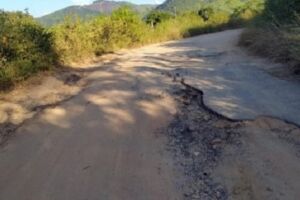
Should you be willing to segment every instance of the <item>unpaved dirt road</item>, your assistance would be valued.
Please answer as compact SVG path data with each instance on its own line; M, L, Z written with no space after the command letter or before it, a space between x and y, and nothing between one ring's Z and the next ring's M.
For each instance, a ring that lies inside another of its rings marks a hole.
M3 117L1 123L12 124L18 127L14 133L0 148L0 200L146 200L209 199L295 199L300 195L300 181L298 177L300 170L299 148L300 140L299 128L295 125L269 118L256 118L262 115L271 116L300 124L300 92L298 83L280 79L270 75L270 71L278 66L257 58L249 56L235 45L241 30L232 30L219 33L200 36L180 41L169 42L121 52L106 56L101 61L89 66L79 67L78 72L84 74L84 83L80 92L76 89L75 95L66 101L56 102L30 115L31 111L25 108L24 100L13 103L13 98L8 98L11 102L0 105L0 112ZM241 121L233 122L225 117L237 119L257 119L253 121ZM181 88L180 80L190 86L189 90ZM20 107L25 111L14 115L15 109Z

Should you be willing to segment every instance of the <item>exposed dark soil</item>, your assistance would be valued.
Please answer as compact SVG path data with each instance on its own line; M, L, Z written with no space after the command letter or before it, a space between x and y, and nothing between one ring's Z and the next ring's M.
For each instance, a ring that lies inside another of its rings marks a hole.
M203 104L201 91L197 91L191 88L177 88L174 94L180 106L179 111L170 125L168 129L169 141L169 148L174 154L175 159L179 166L184 172L187 178L183 187L184 195L185 199L227 199L228 195L227 189L220 183L213 180L211 176L212 171L218 164L222 156L224 145L230 145L238 147L239 143L239 133L235 130L242 123L233 121L215 113Z
M177 86L174 90L174 95L179 105L177 114L167 130L169 141L168 149L172 152L176 163L179 170L185 173L185 181L181 185L186 200L197 199L205 200L242 199L295 199L299 192L300 186L293 176L297 176L298 171L293 168L300 165L299 152L300 132L298 127L281 120L266 117L262 117L252 121L235 121L226 118L213 111L204 105L203 100L203 92L185 84L185 88ZM288 173L281 167L281 163L277 156L272 154L277 151L290 156L284 156L287 169L291 169Z

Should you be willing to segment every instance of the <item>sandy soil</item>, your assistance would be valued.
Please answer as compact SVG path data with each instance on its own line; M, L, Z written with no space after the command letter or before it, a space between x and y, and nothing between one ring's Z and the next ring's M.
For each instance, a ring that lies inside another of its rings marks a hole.
M121 51L113 55L109 55L90 65L80 65L70 72L65 72L34 79L28 84L0 97L0 118L2 141L0 152L0 199L19 200L36 199L40 200L89 199L125 200L228 199L298 199L300 188L300 183L297 177L300 169L299 149L300 139L299 127L275 118L259 116L265 114L298 123L299 93L293 90L297 83L279 79L267 73L265 65L274 65L258 58L249 56L235 45L241 30L234 30L177 41L148 46L138 49Z
M159 129L167 126L177 110L173 98L166 92L172 81L164 78L161 74L151 73L136 73L134 69L127 68L126 57L119 56L122 60L118 63L114 60L96 65L76 69L85 74L83 81L88 84L79 90L77 95L66 95L68 99L60 99L55 103L51 102L50 106L38 106L41 110L32 118L27 119L22 122L0 150L0 199L20 200L31 199L48 200L57 199L96 199L110 199L114 200L125 199L160 199L173 200L182 198L176 182L182 176L175 170L172 158L165 149L167 138L159 133ZM65 96L69 86L55 80L55 87L47 91L51 94L59 87L60 93L57 97ZM41 96L42 100L48 98ZM19 104L26 108L25 104ZM121 66L124 62L125 66Z

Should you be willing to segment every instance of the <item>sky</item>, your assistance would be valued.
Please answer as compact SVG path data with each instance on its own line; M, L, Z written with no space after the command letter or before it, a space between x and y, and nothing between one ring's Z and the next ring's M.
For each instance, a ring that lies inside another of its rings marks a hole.
M95 0L0 0L0 9L8 11L23 11L27 8L29 9L29 13L35 17L43 16L52 12L71 5L82 5L91 3ZM150 3L152 4L157 3L162 3L163 0L127 0L127 1L138 4L146 4Z

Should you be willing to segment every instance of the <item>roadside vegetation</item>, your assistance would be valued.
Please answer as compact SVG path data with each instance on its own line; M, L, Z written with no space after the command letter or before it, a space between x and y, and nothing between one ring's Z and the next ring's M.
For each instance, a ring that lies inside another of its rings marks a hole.
M59 63L60 64L67 64L73 62L79 62L84 59L125 48L130 48L140 46L147 44L193 36L199 34L222 30L228 28L240 26L244 24L262 11L263 0L241 1L243 0L216 0L211 3L203 4L191 11L176 13L159 10L154 10L145 17L141 19L140 15L128 7L122 7L115 11L109 16L98 16L88 21L72 16L68 17L61 23L49 28L42 27L28 13L0 11L0 89L7 88L17 82L25 79L41 70L47 70Z
M0 84L0 89L6 88L12 85L14 82L26 79L32 74L42 70L47 70L54 64L57 59L56 54L53 48L53 43L54 39L51 33L48 32L41 26L29 15L20 12L14 13L0 12Z
M240 40L240 44L249 48L253 52L259 55L273 59L273 60L285 63L289 66L292 66L293 72L300 74L300 4L299 0L266 0L265 8L261 15L257 16L254 20L250 27L244 32Z

